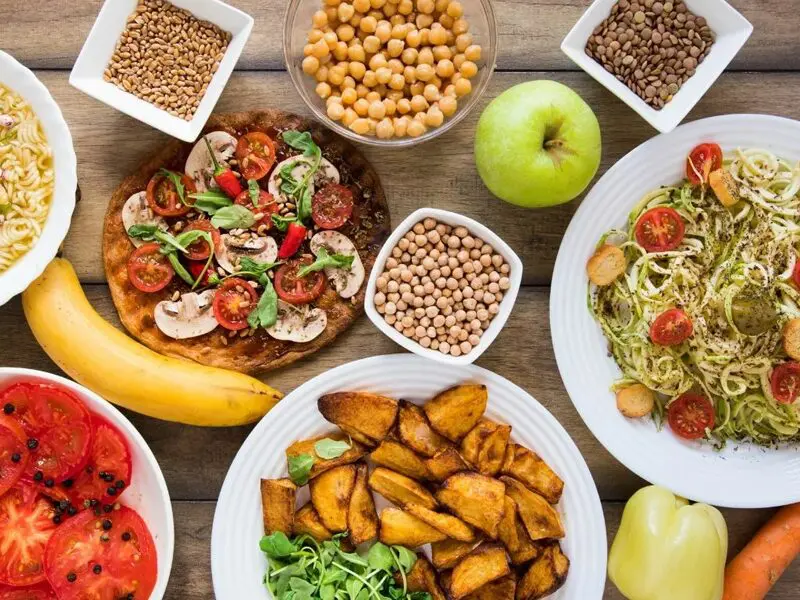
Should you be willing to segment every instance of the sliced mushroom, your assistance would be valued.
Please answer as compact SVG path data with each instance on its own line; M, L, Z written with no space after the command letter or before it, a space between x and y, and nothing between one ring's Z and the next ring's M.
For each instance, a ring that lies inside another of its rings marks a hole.
M229 273L235 273L239 258L247 257L257 262L264 263L274 262L277 258L278 248L276 241L271 237L251 234L235 235L229 233L221 235L219 244L215 249L215 257L220 266Z
M183 294L179 301L163 301L157 304L154 313L156 323L159 329L166 335L175 339L185 339L204 335L214 330L218 324L212 308L214 290L208 290L199 294L194 292Z
M302 343L311 341L320 335L325 329L327 325L327 314L322 308L313 308L308 305L295 306L278 299L278 312L276 324L266 330L269 335L276 339Z
M281 169L285 166L292 163L297 163L291 172L293 178L298 181L307 173L310 168L311 162L309 158L298 155L289 158L281 162L273 169L268 182L268 190L278 202L283 203L291 200L281 189L281 180L279 176ZM313 196L315 188L320 188L329 183L340 183L340 175L338 170L331 162L323 157L319 169L313 178L309 187Z
M153 225L163 230L167 230L168 227L166 221L161 217L153 212L146 199L146 192L142 191L134 194L127 200L122 209L122 220L124 228L126 232L134 225ZM132 243L138 247L148 242L129 236Z
M185 166L185 172L194 182L198 193L218 188L213 176L214 166L212 158L204 141L201 137L193 148L187 159ZM237 139L225 131L216 131L204 134L212 148L217 161L221 164L226 164L233 157L237 144Z
M339 254L355 257L349 269L330 267L324 269L326 275L342 298L348 299L355 295L359 290L365 278L365 270L356 248L350 239L337 231L325 230L314 235L310 241L310 249L317 256L321 247L325 248L329 254Z

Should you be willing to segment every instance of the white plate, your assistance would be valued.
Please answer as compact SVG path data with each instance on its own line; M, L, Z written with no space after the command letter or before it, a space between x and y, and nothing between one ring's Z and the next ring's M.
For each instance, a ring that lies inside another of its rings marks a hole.
M607 342L587 307L587 287L586 264L602 234L610 229L624 227L630 210L650 190L682 180L687 153L696 145L710 140L719 143L727 155L737 148L758 147L765 148L788 160L800 161L800 122L766 115L730 115L696 121L649 140L618 161L592 189L574 216L563 239L555 266L550 303L550 316L553 344L560 373L572 401L595 436L620 462L646 480L662 485L687 498L727 507L751 508L783 505L800 500L800 446L766 449L749 444L730 444L722 451L716 451L707 443L681 441L666 428L659 433L649 419L628 420L619 413L609 386L621 375L617 365L608 355Z
M604 589L607 545L602 507L591 475L576 446L555 418L527 393L504 378L476 366L446 366L410 354L373 357L347 364L320 375L292 392L264 417L247 439L234 460L222 487L214 519L211 546L212 575L216 600L267 600L271 597L262 583L267 561L257 545L263 533L259 479L286 477L285 448L296 440L319 435L334 429L317 411L317 399L325 393L348 390L367 390L420 403L450 386L467 381L483 382L490 389L487 416L513 425L512 439L535 450L565 480L565 490L559 508L564 518L567 535L563 541L564 553L572 560L569 575L563 588L549 598L556 600L587 600L601 597Z

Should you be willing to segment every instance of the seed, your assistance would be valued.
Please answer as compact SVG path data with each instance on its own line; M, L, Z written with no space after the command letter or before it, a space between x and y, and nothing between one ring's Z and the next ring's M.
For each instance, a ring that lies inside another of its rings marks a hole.
M125 531L127 532L123 532L121 536L121 539L126 542L131 540L131 536L130 532Z
M21 460L21 456L19 453L15 453L11 455L11 461L15 463L19 463Z
M116 488L121 490L122 489L125 487L125 483L123 480L119 480L115 482L115 486Z
M98 575L102 572L102 568L101 565L97 564L95 564L92 569L94 574L98 574Z
M55 483L53 479L46 479L44 483L45 487L50 488L54 487Z
M30 450L34 450L38 448L39 443L37 439L33 438L29 438L26 444L28 449Z
M61 523L62 519L62 517L61 516L57 514L52 518L53 523L57 525Z
M113 496L117 495L118 492L116 488L112 486L113 487L108 487L106 491L109 496Z
M77 578L77 575L73 572L69 572L66 577L67 581L71 583L75 582Z
M14 405L10 403L6 403L3 408L3 412L7 415L11 415L15 410L15 406Z
M42 471L36 471L36 472L34 475L34 480L37 482L43 481L44 475Z
M107 531L111 529L112 527L112 522L108 519L106 519L102 521L102 526L103 530Z

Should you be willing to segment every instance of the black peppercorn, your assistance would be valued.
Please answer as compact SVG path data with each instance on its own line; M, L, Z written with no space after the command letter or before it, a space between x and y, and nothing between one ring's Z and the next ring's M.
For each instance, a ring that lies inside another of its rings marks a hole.
M27 445L28 449L33 450L34 450L38 447L39 443L37 439L33 438L29 438L27 441Z
M10 403L6 403L3 408L4 414L8 415L12 414L15 410L15 406L14 405Z
M76 581L77 577L77 575L73 572L69 572L66 577L68 582L72 583Z

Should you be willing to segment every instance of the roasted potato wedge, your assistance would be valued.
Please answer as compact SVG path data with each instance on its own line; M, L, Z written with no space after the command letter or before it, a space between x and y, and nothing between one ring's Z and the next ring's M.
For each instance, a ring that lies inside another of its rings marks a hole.
M436 453L433 457L429 458L424 461L432 479L438 482L443 481L452 475L459 472L471 470L470 466L461 455L455 447L446 447Z
M511 559L513 565L523 564L537 557L541 550L531 539L519 518L515 501L507 495L505 501L505 511L499 526L498 533L499 540L503 543Z
M337 392L321 396L318 401L318 408L323 417L339 427L354 439L368 446L373 447L384 439L394 425L398 410L398 402L394 399L379 395L365 392Z
M378 532L378 518L372 494L367 486L368 468L365 463L356 465L356 477L350 501L347 517L349 536L352 543L357 545L376 539Z
M297 487L289 478L280 479L261 479L262 510L264 527L267 536L279 530L288 536L292 536L294 518Z
M505 483L474 472L462 472L453 475L443 482L436 496L440 502L463 520L484 532L492 539L497 538L499 524L505 509Z
M437 507L438 503L432 494L416 481L404 475L383 467L376 467L369 476L368 483L370 488L391 502L401 507L411 504L416 504L432 510Z
M454 516L442 513L438 513L416 504L409 504L403 507L409 513L445 534L449 537L460 541L469 542L474 540L476 536L474 530L462 520Z
M449 588L449 595L452 600L460 600L487 584L502 577L509 575L511 571L504 548L499 543L482 544L453 568Z
M475 427L485 411L488 398L488 392L485 385L467 384L451 388L442 392L426 403L423 408L433 429L451 441L457 442L463 438L469 431Z
M517 583L515 574L512 572L511 574L486 584L471 594L467 596L467 600L514 600Z
M333 532L339 532L347 530L348 524L348 510L356 476L356 465L342 465L326 471L309 482L311 501L323 524L327 529Z
M370 458L377 464L391 469L417 480L426 480L432 478L423 460L409 448L400 442L390 439L386 439L370 454Z
M448 600L437 580L436 573L430 563L424 555L418 553L417 560L412 568L406 576L406 583L408 591L413 592L417 591L428 592L431 596L432 600ZM402 585L402 578L400 573L395 573L394 578L398 585Z
M322 523L318 514L311 503L309 502L295 512L294 519L294 534L297 535L305 534L309 535L318 541L323 541L331 539L333 535Z
M423 409L419 405L400 399L397 423L397 434L400 440L418 454L424 457L432 457L439 451L451 446L450 442L432 429Z
M484 443L489 436L497 430L498 424L488 419L482 418L475 427L471 429L461 441L461 455L470 463L474 466L477 466L479 452Z
M501 480L506 486L506 493L516 502L518 514L528 533L533 541L544 539L558 539L564 537L564 529L557 511L550 505L544 497L530 490L519 481L504 475Z
M431 559L437 570L451 569L460 561L475 549L483 541L479 538L471 542L463 542L450 538L439 542L431 543Z
M516 600L537 600L553 593L561 587L565 581L568 573L570 564L569 560L562 552L558 543L546 545L540 557L533 562L517 585L516 594Z
M530 489L544 497L551 504L557 504L563 492L564 483L554 471L534 452L518 444L510 443L506 450L504 459L500 471L503 475L508 475L521 482Z
M337 466L354 463L366 455L367 449L361 444L354 440L351 441L351 448L340 456L334 459L323 459L318 456L315 451L315 444L322 439L328 438L339 441L348 441L348 436L340 432L334 432L304 440L300 440L295 442L286 449L287 460L289 456L297 456L303 454L310 454L314 459L314 463L308 477L312 479L321 473Z
M500 424L484 441L479 451L476 465L479 472L485 475L494 476L498 473L503 463L512 428L508 425Z
M426 544L444 540L448 536L412 515L400 509L392 507L386 507L380 515L380 529L379 538L382 543L389 545L401 545L411 548L415 548Z

